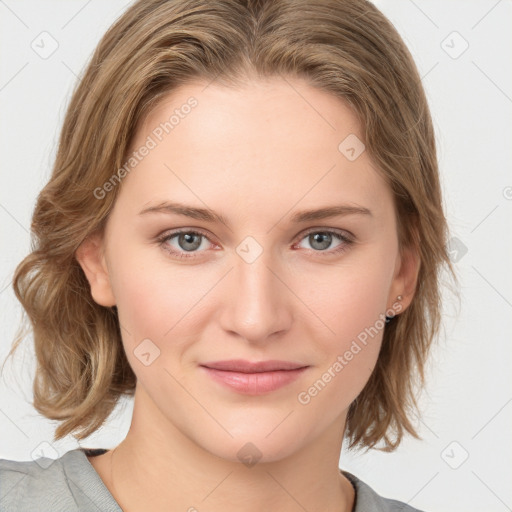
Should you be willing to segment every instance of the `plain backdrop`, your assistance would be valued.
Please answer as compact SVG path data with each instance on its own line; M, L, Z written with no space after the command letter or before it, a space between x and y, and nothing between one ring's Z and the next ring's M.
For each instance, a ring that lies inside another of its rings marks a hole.
M393 454L371 451L365 454L342 452L339 465L369 483L377 492L431 512L500 512L512 509L512 435L511 337L512 327L512 176L510 171L512 147L512 2L505 0L380 0L375 3L395 24L416 60L431 107L437 136L444 200L451 231L450 249L461 283L461 304L447 291L445 295L444 330L437 341L428 370L428 384L421 398L422 417L415 420L423 440L406 439ZM0 0L0 326L0 360L6 357L22 313L11 287L13 270L30 249L30 221L36 196L49 177L55 154L58 135L73 86L103 33L130 3L125 0L70 0L66 1ZM0 383L0 458L29 461L38 446L51 446L58 457L79 445L71 436L58 442L52 441L56 423L40 416L31 405L34 363L30 336L12 364L8 363ZM128 432L132 403L122 399L108 423L79 446L111 448L120 442Z

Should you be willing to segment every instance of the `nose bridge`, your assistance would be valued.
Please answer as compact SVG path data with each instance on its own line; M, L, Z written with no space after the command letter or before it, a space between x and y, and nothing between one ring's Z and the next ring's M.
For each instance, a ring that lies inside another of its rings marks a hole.
M223 328L236 333L250 341L262 341L273 334L287 329L291 318L290 305L284 285L275 275L277 265L272 258L272 251L257 247L254 241L248 240L246 245L243 241L238 248L233 271L230 276L234 281L234 293L228 298L227 307L223 316Z

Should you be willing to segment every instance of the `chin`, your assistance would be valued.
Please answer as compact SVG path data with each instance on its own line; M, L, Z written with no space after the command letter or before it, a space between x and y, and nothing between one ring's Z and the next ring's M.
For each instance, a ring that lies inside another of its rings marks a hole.
M244 463L248 468L260 463L270 463L282 460L292 455L299 450L306 440L301 438L302 432L282 428L282 425L277 427L275 423L267 428L260 425L251 426L246 423L242 425L234 433L233 429L229 429L233 437L226 433L200 440L199 444L207 451L222 459L232 462Z

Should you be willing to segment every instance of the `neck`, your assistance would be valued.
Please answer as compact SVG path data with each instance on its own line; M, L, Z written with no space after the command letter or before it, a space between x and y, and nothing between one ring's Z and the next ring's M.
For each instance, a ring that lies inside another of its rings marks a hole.
M153 406L146 400L138 400L136 395L132 423L125 440L118 445L110 457L110 491L124 512L140 510L155 511L184 511L195 512L207 509L211 512L227 512L238 510L254 512L272 508L285 512L304 510L321 510L336 512L351 512L354 501L354 491L351 484L340 472L338 467L345 417L333 423L328 432L323 432L314 440L289 456L268 461L260 453L257 457L255 445L245 444L245 456L239 460L228 460L205 450L168 421L156 414Z

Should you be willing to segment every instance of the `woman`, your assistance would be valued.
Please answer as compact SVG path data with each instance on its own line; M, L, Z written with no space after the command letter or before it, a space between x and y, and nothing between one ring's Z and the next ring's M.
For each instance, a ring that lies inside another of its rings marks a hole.
M44 457L32 462L0 461L0 504L8 510L211 510L351 511L416 510L403 503L383 498L355 476L338 468L341 446L394 450L406 433L417 435L410 419L416 381L422 381L424 361L441 322L439 276L443 265L453 272L446 250L447 226L442 207L433 128L425 95L413 60L395 29L370 2L358 1L139 0L105 34L70 101L52 177L39 196L33 218L34 250L17 268L13 286L32 323L38 367L34 387L34 407L45 416L60 421L54 439L71 434L81 440L102 426L122 394L134 395L133 419L127 436L114 450L75 449L54 461Z

